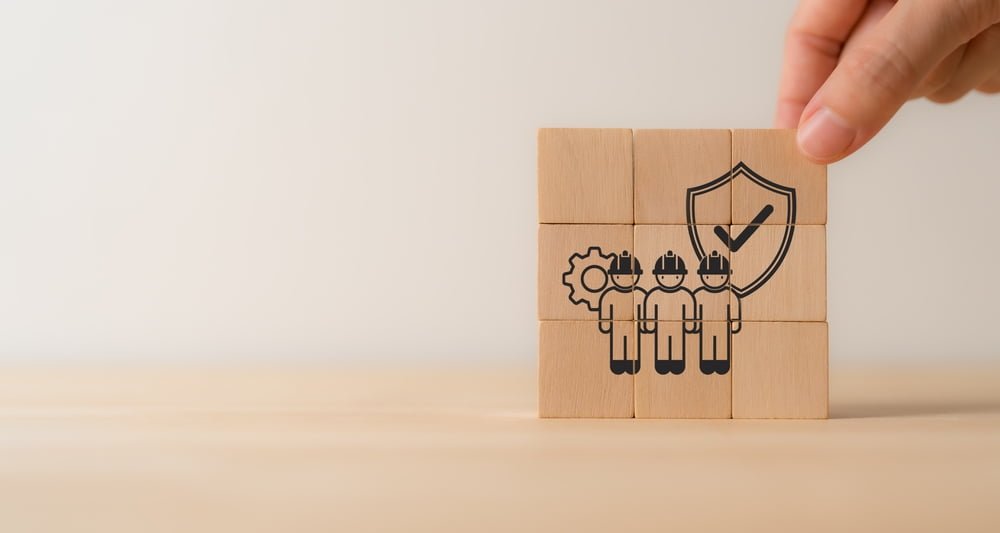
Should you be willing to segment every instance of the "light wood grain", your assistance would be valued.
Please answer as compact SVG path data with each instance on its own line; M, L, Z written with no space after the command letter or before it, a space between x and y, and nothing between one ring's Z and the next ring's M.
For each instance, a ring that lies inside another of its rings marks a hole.
M647 332L640 331L638 342L642 359L642 371L635 375L635 418L695 418L706 419L731 417L731 372L724 375L702 373L699 368L700 341L703 337L696 333L683 333L683 322L655 322L647 326ZM673 359L685 359L685 370L679 375L673 373L661 374L656 371L654 360L655 344L659 344L659 358L667 359L668 349L674 348ZM724 335L728 324L724 322L698 324L703 333ZM685 349L681 353L681 342Z
M3 367L0 395L0 524L10 533L213 533L443 531L558 531L591 532L671 530L709 532L995 532L1000 530L1000 453L1000 367L995 360L967 359L959 348L938 358L898 363L894 353L877 362L842 353L832 361L830 420L539 420L536 415L537 382L533 350L511 356L508 364L452 362L413 356L354 357L351 367L326 363L198 365L194 364ZM628 496L628 513L613 502Z
M743 322L741 331L733 336L733 379L732 377L733 418L826 418L828 414L828 325L823 322Z
M731 130L708 129L692 130L658 130L636 130L634 138L635 178L635 219L637 224L687 224L687 189L701 185L727 174L731 168ZM726 183L710 194L706 194L697 205L697 222L704 224L729 224L731 220L730 206L731 198L730 184Z
M790 245L783 261L773 276L758 290L742 299L740 303L743 320L774 321L825 321L827 305L826 252L826 235L825 226L794 226ZM787 226L760 226L743 247L732 255L732 284L741 286L756 278L773 260L786 232ZM735 235L741 233L747 226L734 225L732 230Z
M538 134L538 202L540 223L633 224L633 168L632 131L628 129L582 129L539 129Z
M560 321L556 322L544 321L539 324L539 416L543 418L630 418L634 416L633 376L629 374L613 374L609 366L611 355L608 348L612 340L624 339L627 343L626 353L615 352L615 359L635 360L635 322L616 322L604 324L615 333L624 332L620 335L602 333L598 328L599 322Z
M798 151L795 138L795 130L733 130L732 144L734 165L743 162L764 178L781 185L795 189L797 206L795 218L795 224L825 225L827 220L827 167L809 161ZM775 195L741 176L735 176L732 187L732 224L749 224L765 205L770 204L776 209L764 224L788 224L788 204L775 201Z
M629 225L559 225L543 224L538 227L538 320L598 320L598 312L590 309L585 303L575 304L570 300L570 290L563 282L563 274L571 269L570 257L576 254L587 255L589 247L599 247L604 255L620 254L624 251L631 253L633 246L633 227ZM634 305L617 305L615 320L631 320L634 316ZM583 291L576 295L577 299L584 297L598 302L602 292ZM610 260L601 260L595 255L596 265L610 266ZM629 300L629 295L611 294L607 297L622 296L619 300ZM590 277L596 279L601 275L596 269ZM582 273L584 263L580 263L575 272ZM598 285L587 285L595 290ZM604 280L610 288L610 280Z

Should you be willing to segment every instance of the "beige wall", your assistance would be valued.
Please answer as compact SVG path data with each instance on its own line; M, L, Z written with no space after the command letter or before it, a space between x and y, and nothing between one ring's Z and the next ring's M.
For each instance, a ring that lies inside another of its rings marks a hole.
M534 131L538 126L761 127L770 125L783 29L795 2L572 1L434 2L159 2L143 8L128 2L4 2L0 13L0 359L308 357L387 361L426 358L533 360L535 352L535 210ZM867 150L830 170L829 304L833 359L995 356L998 285L991 274L1000 258L997 223L1000 99L973 97L952 107L913 104Z

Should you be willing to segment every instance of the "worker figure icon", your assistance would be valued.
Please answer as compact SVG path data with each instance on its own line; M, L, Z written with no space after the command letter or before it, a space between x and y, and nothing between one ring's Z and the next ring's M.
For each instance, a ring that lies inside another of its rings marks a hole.
M639 334L637 352L641 355L644 349L652 349L654 356L654 367L657 373L663 375L672 374L679 375L684 372L686 363L686 334L694 334L700 330L696 321L696 308L693 293L682 284L688 272L683 259L675 254L671 249L658 258L654 267L653 273L657 285L647 292L637 312Z
M703 286L693 291L697 307L697 319L700 323L698 334L700 368L703 373L724 375L730 371L732 335L739 333L741 326L741 305L739 297L732 291L730 284L731 269L728 259L713 250L710 255L706 255L700 262L698 272Z
M634 304L633 294L642 271L640 264L628 251L624 251L613 258L608 272L611 282L601 295L599 303L599 331L609 336L609 358L611 371L616 375L638 373L641 363L635 353L630 353L629 346L635 331L631 317L627 314Z

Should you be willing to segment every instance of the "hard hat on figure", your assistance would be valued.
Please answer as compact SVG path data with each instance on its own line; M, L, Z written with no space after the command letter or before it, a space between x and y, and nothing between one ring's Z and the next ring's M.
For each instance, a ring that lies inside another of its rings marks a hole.
M655 264L653 274L658 276L661 275L686 275L687 271L686 266L682 258L676 255L672 250L659 257Z
M710 255L703 257L700 263L698 271L698 275L731 275L730 264L728 258L722 256L716 251L712 251Z
M608 272L612 275L639 275L643 273L638 260L631 256L628 251L623 251L622 253L614 258L611 263L611 267Z

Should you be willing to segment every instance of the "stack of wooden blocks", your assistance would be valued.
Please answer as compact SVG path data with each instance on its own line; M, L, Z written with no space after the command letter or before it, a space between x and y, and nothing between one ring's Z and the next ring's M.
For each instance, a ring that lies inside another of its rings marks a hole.
M539 376L539 416L544 417L683 418L826 418L828 411L828 329L826 321L826 167L809 162L796 149L794 130L695 130L541 129L538 134L539 253L538 260Z

